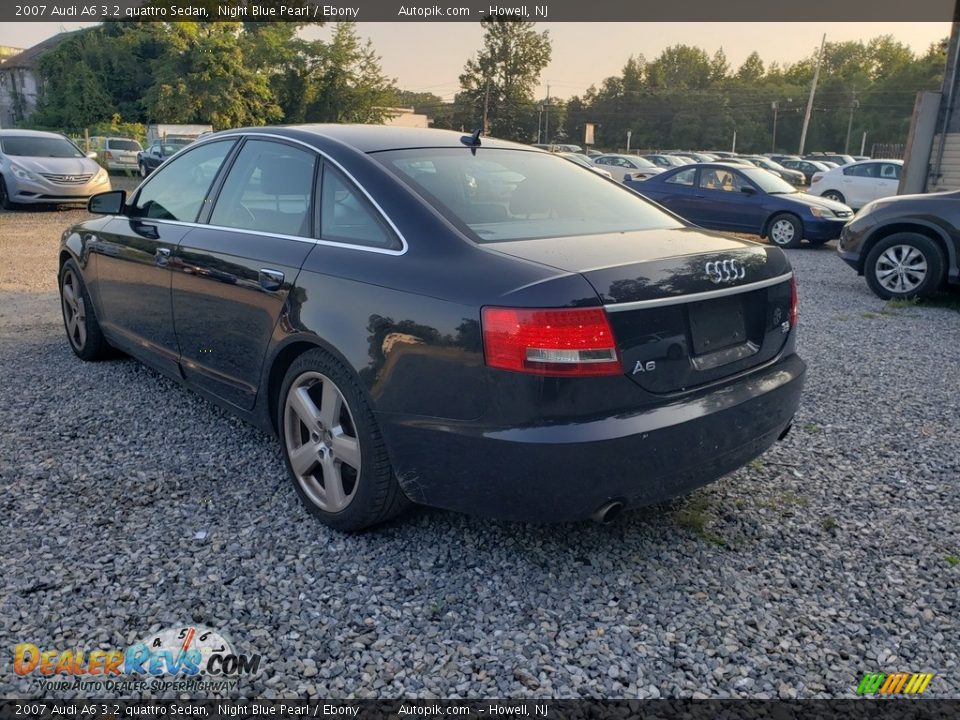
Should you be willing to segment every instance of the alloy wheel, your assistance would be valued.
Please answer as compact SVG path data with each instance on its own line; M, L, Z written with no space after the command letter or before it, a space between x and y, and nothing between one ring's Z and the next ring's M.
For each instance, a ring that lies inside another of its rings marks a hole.
M86 343L87 336L86 321L86 311L80 282L73 270L67 269L64 273L61 294L63 311L67 333L71 343L77 351L82 351Z
M330 378L320 372L305 372L295 380L288 391L284 407L284 426L285 448L293 474L304 492L320 509L335 514L345 509L355 497L361 473L361 448L352 414L342 392Z
M775 222L770 229L770 236L777 245L787 245L793 241L796 231L793 223L786 219L782 219Z
M877 259L874 268L875 277L880 285L887 290L894 293L901 294L913 292L923 283L927 273L927 260L921 251L911 245L899 244L890 247L883 251Z

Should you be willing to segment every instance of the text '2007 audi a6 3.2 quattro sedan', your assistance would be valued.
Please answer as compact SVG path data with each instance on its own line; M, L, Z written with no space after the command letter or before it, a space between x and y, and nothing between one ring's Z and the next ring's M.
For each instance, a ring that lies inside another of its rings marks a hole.
M356 530L382 521L412 502L501 518L536 521L611 518L622 509L657 502L714 480L751 460L788 431L798 404L806 367L795 352L797 300L793 273L782 250L693 227L625 187L549 153L502 141L438 130L320 125L224 131L180 151L128 197L120 190L91 198L90 211L106 216L75 225L63 234L59 276L65 325L71 347L82 359L98 359L114 346L278 436L290 475L304 505L335 529Z

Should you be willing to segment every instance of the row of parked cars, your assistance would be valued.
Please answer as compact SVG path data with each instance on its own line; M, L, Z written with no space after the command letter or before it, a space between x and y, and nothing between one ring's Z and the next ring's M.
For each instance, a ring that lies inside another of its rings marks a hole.
M109 172L138 172L144 179L165 161L194 139L185 137L170 137L155 140L145 150L137 140L117 137L90 137L88 151L84 152L74 142L60 134L40 131L11 129L0 131L0 207L8 211L20 205L30 205L84 202L91 196L111 189Z
M841 258L867 280L869 287L881 298L910 298L931 295L947 282L960 283L960 241L956 228L960 226L960 192L896 197L903 168L902 159L875 159L823 152L805 157L782 155L737 155L725 152L710 153L673 151L641 155L612 154L580 155L578 162L600 168L636 191L698 226L717 230L757 234L782 248L797 248L803 240L817 246L838 238Z

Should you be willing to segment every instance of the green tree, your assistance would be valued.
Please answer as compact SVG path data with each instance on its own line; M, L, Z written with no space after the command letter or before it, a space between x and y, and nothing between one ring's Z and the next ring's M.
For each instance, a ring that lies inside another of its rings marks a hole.
M311 122L381 123L388 115L388 108L396 105L396 84L383 73L379 57L375 52L370 41L361 43L354 23L338 23L329 44L320 47L319 56L311 64L309 78L309 90L310 102L306 110L306 119Z
M43 83L36 113L29 119L33 125L74 131L78 131L91 124L110 118L114 111L114 104L102 81L86 61L89 46L99 43L98 33L80 32L66 39L55 50L41 57L39 68Z
M536 32L534 23L511 20L487 19L481 22L484 32L483 46L474 58L468 60L459 79L461 90L457 97L457 120L472 128L481 127L486 116L489 134L528 143L536 134L538 113L533 94L541 73L550 61L552 51L548 31Z
M245 62L240 37L242 24L229 22L205 23L183 22L170 25L171 49L155 62L153 86L146 92L145 101L150 119L186 123L210 123L217 129L270 123L282 119L281 111L275 100L266 75L250 68Z

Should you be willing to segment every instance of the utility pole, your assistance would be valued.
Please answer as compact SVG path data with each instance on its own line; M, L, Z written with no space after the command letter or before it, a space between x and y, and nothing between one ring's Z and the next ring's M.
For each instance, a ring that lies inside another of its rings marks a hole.
M778 101L773 101L771 105L773 112L773 124L772 139L771 152L774 153L776 152L776 139L777 121L779 105Z
M549 118L550 96L550 87L548 83L547 88L545 113L544 132L544 140L546 143L550 143L549 136Z
M854 113L855 108L859 107L859 103L856 97L856 91L854 87L852 94L846 139L844 149L844 154L848 154Z
M538 128L537 143L542 144L541 135L543 116L544 107L542 103L538 107Z
M483 129L483 134L489 136L488 106L489 106L490 83L489 78L486 83L483 112L483 121L482 125Z
M814 76L809 96L803 123L798 155L803 156L807 132L812 111L815 93L818 81L824 50L826 35L824 33L821 45Z

